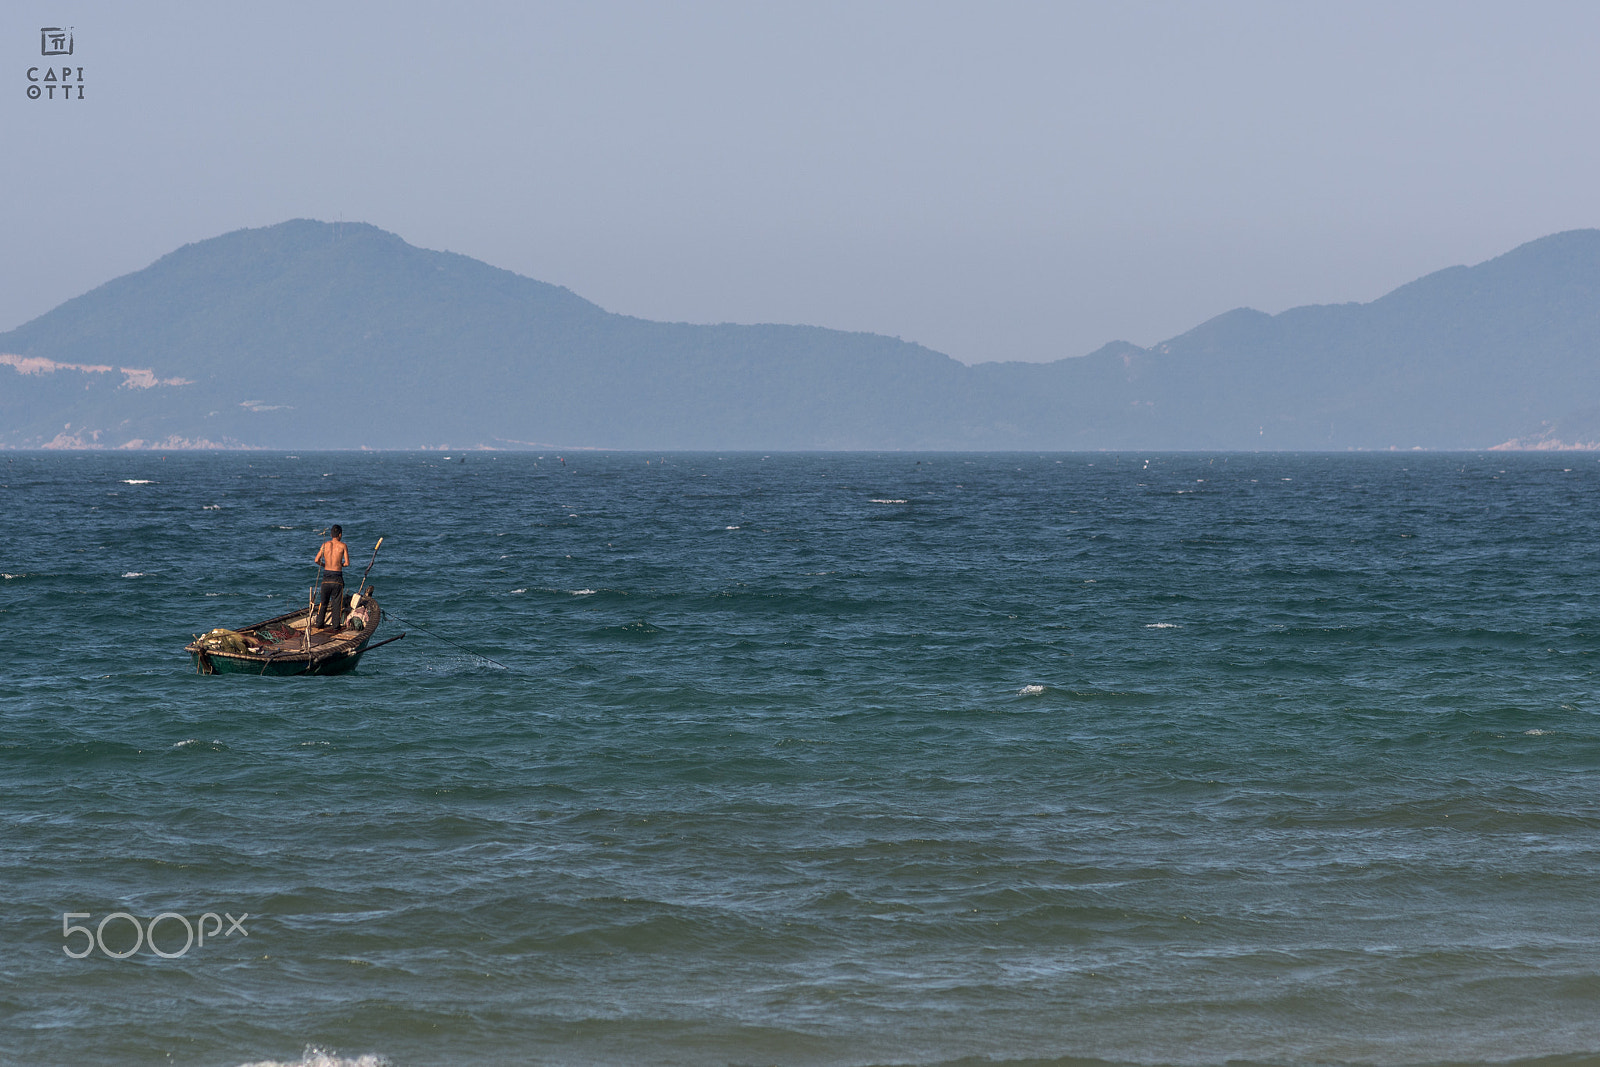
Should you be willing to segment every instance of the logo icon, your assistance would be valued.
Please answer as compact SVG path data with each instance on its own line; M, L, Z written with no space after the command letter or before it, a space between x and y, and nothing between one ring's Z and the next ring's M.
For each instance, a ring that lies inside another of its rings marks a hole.
M41 56L69 56L73 54L73 41L72 28L50 27L42 27L41 32Z

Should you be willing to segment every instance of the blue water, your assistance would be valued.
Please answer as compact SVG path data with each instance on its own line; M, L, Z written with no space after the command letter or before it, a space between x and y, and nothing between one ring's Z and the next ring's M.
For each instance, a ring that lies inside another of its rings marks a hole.
M568 454L75 454L11 454L0 475L0 1063L37 1064L1222 1064L1600 1063L1600 465L1592 455L718 455ZM337 678L197 677L181 647L198 631L261 620L303 604L322 528L342 522L358 570L384 536L371 578L389 615L376 638L408 633Z

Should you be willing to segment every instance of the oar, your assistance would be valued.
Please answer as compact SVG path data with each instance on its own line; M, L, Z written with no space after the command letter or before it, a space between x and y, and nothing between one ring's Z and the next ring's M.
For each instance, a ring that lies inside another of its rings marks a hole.
M364 592L367 578L375 562L377 553L384 539L380 537L374 547L372 557L363 575L355 596L352 600L352 607L358 607Z
M303 634L303 651L309 653L310 647L311 626L316 607L316 597L318 586L313 584L308 596L308 611L304 621ZM320 578L321 570L319 566L319 580Z
M351 654L352 657L363 655L367 652L402 639L407 635L403 631L401 634L383 641L365 647Z

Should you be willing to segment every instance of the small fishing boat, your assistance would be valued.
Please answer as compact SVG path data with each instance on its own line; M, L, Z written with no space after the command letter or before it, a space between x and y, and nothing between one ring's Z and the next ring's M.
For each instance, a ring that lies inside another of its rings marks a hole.
M197 674L245 674L275 676L342 674L354 669L363 653L405 637L404 633L381 642L371 643L384 614L370 595L362 597L345 596L344 624L338 630L310 628L314 611L308 607L233 630L217 629L192 641L185 650L191 653Z
M344 594L339 628L314 627L316 586L311 587L309 606L234 630L218 628L196 638L184 649L191 654L197 674L249 674L279 676L343 674L354 669L363 653L404 638L405 633L373 644L372 639L384 616L367 581L384 539L380 537L358 585L358 594Z

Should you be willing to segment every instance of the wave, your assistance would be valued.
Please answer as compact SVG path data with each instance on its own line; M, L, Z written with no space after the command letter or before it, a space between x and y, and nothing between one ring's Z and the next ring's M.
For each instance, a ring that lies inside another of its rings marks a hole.
M390 1067L391 1062L385 1055L368 1053L357 1056L343 1056L334 1051L308 1045L299 1060L290 1061L262 1060L241 1064L240 1067Z
M649 638L661 633L661 629L643 620L636 620L628 623L611 626L600 627L591 631L591 635L598 638L613 637L632 639Z
M190 738L173 744L171 748L175 750L193 750L198 749L218 752L227 750L226 744L218 739L206 742L196 738Z

